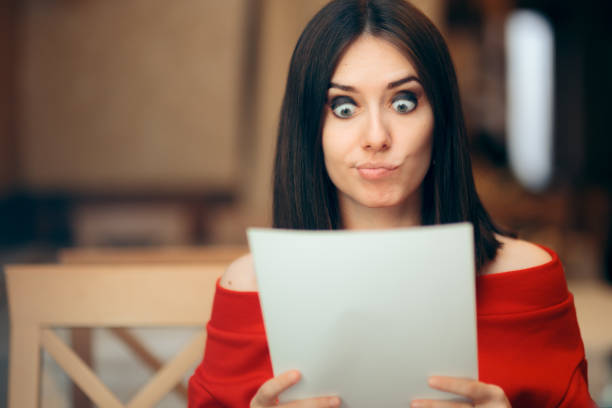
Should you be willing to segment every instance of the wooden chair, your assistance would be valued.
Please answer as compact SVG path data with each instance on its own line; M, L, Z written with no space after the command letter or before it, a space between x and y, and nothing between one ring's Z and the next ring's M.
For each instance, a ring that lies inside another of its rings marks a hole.
M127 248L121 247L102 247L68 248L60 250L58 254L59 262L65 264L187 264L229 263L235 259L248 252L248 246L192 246ZM110 328L111 333L120 341L124 343L142 363L153 371L157 371L161 365L159 359L152 354L132 332L124 327ZM71 342L75 351L88 365L92 366L92 330L87 328L71 329ZM78 387L74 387L72 400L74 408L87 408L91 406L85 396ZM180 382L175 390L183 399L187 399L187 388Z
M98 407L151 407L179 383L189 368L202 357L206 334L204 329L211 311L216 281L226 268L226 263L200 265L6 265L5 270L11 328L10 339L8 408L35 408L39 406L40 348L44 348ZM173 327L195 326L201 328L180 352L163 366L127 405L123 405L108 389L93 372L53 331L53 327Z

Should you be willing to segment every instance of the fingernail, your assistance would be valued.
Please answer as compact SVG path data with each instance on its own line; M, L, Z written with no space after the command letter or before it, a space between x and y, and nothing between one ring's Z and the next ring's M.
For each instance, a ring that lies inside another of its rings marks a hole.
M288 377L291 382L295 382L298 381L299 377L299 373L296 371L291 371Z
M339 407L341 403L340 399L337 397L331 397L329 400L329 406L332 407Z
M435 386L439 385L439 381L437 377L433 376L428 378L428 384L431 386Z
M425 404L421 401L412 401L410 407L413 408L424 408L425 406Z

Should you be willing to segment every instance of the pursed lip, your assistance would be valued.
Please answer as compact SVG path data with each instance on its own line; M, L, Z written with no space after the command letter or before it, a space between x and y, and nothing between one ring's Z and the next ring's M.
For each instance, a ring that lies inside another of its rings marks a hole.
M362 163L364 164L357 165L356 168L361 177L367 180L376 180L384 178L392 175L399 166L391 164L385 163Z
M379 169L394 170L399 166L391 164L383 163L364 163L356 166L358 170L359 169Z

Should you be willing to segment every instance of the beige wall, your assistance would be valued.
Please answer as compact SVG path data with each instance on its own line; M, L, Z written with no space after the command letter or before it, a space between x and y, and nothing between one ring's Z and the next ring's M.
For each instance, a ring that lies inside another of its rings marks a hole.
M240 104L249 103L241 98L244 14L246 0L203 1L199 0L167 1L163 0L47 1L29 0L26 5L24 23L21 28L23 68L20 84L22 119L19 123L21 132L23 175L26 187L36 190L58 189L74 192L122 192L231 190L238 176L237 154Z

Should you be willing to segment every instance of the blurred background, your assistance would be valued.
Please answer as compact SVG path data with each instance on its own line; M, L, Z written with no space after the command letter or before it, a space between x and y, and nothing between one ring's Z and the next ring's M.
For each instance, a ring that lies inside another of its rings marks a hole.
M0 263L55 262L57 249L69 247L114 246L183 246L213 244L244 244L246 226L268 226L271 221L271 173L279 108L291 52L304 25L326 0L124 0L3 0L0 11ZM564 263L570 286L592 281L606 292L612 280L612 164L612 139L609 127L612 60L612 30L608 22L612 3L606 0L414 0L444 33L456 65L471 142L476 183L481 198L495 220L526 239L554 248ZM553 48L550 141L544 154L550 159L548 176L535 187L518 174L511 157L508 107L509 101L507 20L518 10L534 10L550 28ZM612 343L590 348L583 329L589 359L592 395L602 404L612 404ZM5 402L8 353L8 320L3 275L0 289L0 407ZM583 311L604 322L593 335L611 338L612 310L604 295L602 306ZM42 406L71 406L51 390ZM102 340L98 344L112 351L116 346Z

